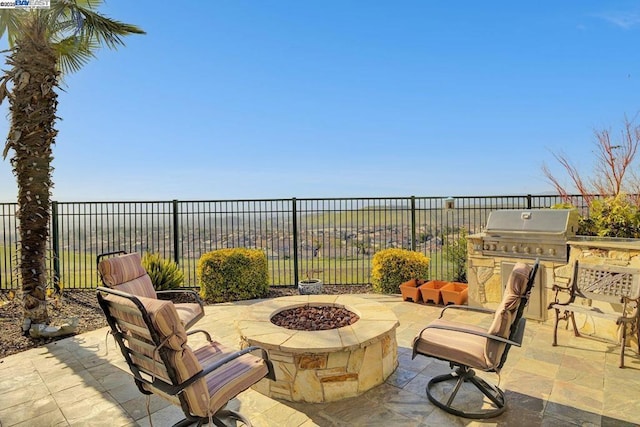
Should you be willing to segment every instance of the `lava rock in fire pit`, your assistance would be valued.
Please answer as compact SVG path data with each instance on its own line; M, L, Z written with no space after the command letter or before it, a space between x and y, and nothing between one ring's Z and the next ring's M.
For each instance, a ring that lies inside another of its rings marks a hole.
M288 309L276 314L271 318L271 322L276 325L289 329L307 331L313 331L335 329L350 325L356 322L360 318L356 314L342 307L332 306L329 305L317 306L304 305L299 307Z

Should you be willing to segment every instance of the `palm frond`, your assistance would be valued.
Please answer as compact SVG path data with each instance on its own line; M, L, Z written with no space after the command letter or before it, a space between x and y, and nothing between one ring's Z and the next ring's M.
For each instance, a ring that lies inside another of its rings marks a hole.
M94 52L104 45L111 49L124 45L124 36L131 34L146 34L143 30L136 26L118 21L99 14L96 10L103 2L102 0L52 0L49 9L27 10L18 9L0 10L0 37L6 34L11 48L19 37L25 36L31 37L35 28L40 28L36 32L44 31L49 42L59 55L58 62L61 73L76 72L89 61L95 57Z
M75 36L70 36L52 45L59 55L59 67L63 74L79 71L82 67L95 57L94 51L100 47L96 40L83 40Z
M84 19L83 30L87 31L87 35L91 38L95 38L101 46L103 44L112 49L125 45L121 37L131 34L145 34L145 32L136 26L108 18L92 12L86 14L81 12Z
M124 45L123 36L130 34L146 34L143 30L135 26L111 19L99 14L95 10L102 2L102 0L53 0L51 4L48 25L51 43L59 54L59 67L63 74L77 71L90 60L95 57L94 52L104 45L112 49Z
M7 36L10 48L13 48L17 36L20 32L21 24L26 15L27 11L20 9L2 9L0 12L0 37Z
M110 48L114 49L125 44L122 37L131 34L145 34L144 31L136 26L112 19L98 13L94 10L103 2L98 0L68 1L56 2L52 4L51 12L56 22L61 23L61 29L68 31L73 31L74 34L91 39L96 39L101 46L103 44Z

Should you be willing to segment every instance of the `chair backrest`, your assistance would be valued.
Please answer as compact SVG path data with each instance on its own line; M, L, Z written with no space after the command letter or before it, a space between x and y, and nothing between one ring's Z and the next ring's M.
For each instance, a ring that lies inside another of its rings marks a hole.
M599 265L579 264L577 259L574 264L574 270L572 280L572 294L583 298L609 302L613 304L620 303L622 297L627 297L633 299L640 297L640 273L638 269L623 266L605 265Z
M149 298L157 298L156 292L149 276L141 263L141 257L139 253L129 253L108 258L101 259L98 264L98 270L102 281L107 287L121 291L133 295Z
M523 313L529 299L531 290L534 284L539 264L538 259L532 267L522 262L516 263L508 279L502 300L495 313L493 322L489 328L488 333L512 340L520 343L525 324ZM510 345L494 340L488 340L485 350L485 356L497 369L501 368L506 360Z
M98 287L98 300L126 361L132 371L137 385L141 392L147 394L154 393L181 406L185 412L200 416L207 416L209 408L209 393L205 378L192 379L202 371L202 367L194 353L187 343L187 334L173 304L169 301L139 297L103 287ZM174 394L176 387L184 386L191 378L192 383L185 388L182 393Z

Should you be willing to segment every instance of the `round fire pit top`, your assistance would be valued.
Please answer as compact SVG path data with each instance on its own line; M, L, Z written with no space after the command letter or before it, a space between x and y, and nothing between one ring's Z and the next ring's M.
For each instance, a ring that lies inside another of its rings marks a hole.
M242 338L252 345L258 345L269 350L278 350L293 353L326 352L345 350L353 350L381 337L400 325L394 312L382 304L375 301L349 295L302 295L276 298L257 303L249 306L243 319L236 322ZM343 307L359 316L359 320L353 324L335 329L312 331L308 331L288 329L276 325L271 322L271 318L279 312L306 305L315 306L328 306Z
M351 325L360 319L356 314L342 307L331 305L324 305L320 306L312 305L305 305L294 308L284 310L277 313L271 317L271 322L279 326L289 329L311 331L334 329Z

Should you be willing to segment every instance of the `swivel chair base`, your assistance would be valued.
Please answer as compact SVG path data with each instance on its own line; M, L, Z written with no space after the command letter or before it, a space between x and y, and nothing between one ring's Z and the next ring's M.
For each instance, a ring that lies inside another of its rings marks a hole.
M457 416L473 419L484 419L496 417L501 414L506 410L505 397L503 391L497 387L489 384L481 378L476 376L475 372L472 368L458 366L451 373L438 376L431 379L428 384L426 390L428 398L433 404L447 412ZM466 382L470 382L478 389L493 403L494 407L484 409L477 411L465 411L457 409L453 406L453 402L461 387ZM432 390L436 383L456 380L455 385L446 402L439 400L433 395Z

